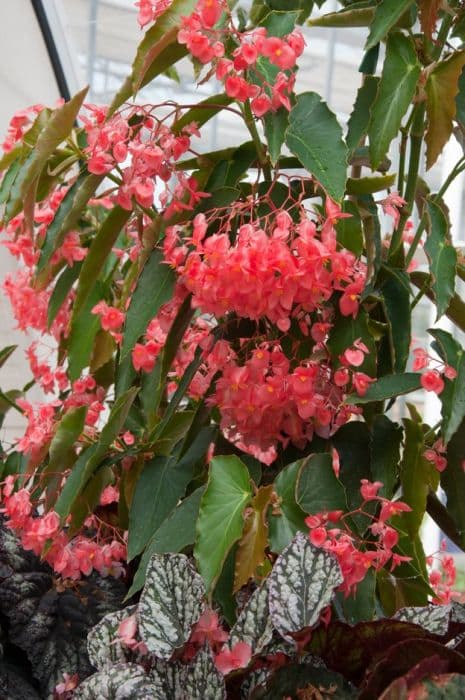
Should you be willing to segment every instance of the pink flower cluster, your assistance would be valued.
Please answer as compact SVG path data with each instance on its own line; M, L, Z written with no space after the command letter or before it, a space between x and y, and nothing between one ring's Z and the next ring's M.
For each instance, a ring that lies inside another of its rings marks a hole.
M212 63L217 79L223 81L226 95L240 102L251 99L251 108L256 117L260 117L283 106L290 111L290 95L294 87L295 77L292 71L304 49L305 43L301 32L296 29L286 37L280 38L269 35L264 27L245 32L239 32L234 23L233 17L225 0L199 0L193 13L182 20L182 25L178 35L178 43L185 44L191 55L202 64ZM277 68L277 73L272 82L267 79L262 64L263 60ZM219 28L215 27L222 15L226 20ZM234 48L229 47L232 38Z
M410 506L400 501L392 501L377 495L383 484L362 479L360 491L364 501L358 509L350 513L339 511L326 512L308 516L305 521L310 530L309 537L312 544L334 554L339 562L344 580L339 589L347 596L354 592L358 583L364 579L369 568L380 570L391 560L391 570L409 558L393 552L393 548L397 545L399 537L397 530L387 523L392 517L411 510ZM369 528L374 539L364 542L353 533L347 525L346 520L356 514L362 514L373 521ZM379 512L375 517L364 510L366 503L375 502L379 504Z
M110 543L100 544L94 538L90 539L80 535L70 541L61 525L59 516L52 510L41 516L33 514L33 507L29 491L25 487L15 491L15 477L9 475L5 480L2 494L3 506L2 511L6 519L7 526L18 534L23 548L43 557L62 578L79 579L82 575L89 576L94 569L104 576L120 576L123 571L121 562L126 559L126 546L115 538Z
M457 574L454 559L451 555L443 554L439 556L433 556L427 557L427 564L430 569L429 574L429 582L435 593L435 597L432 602L437 604L444 605L450 604L456 595L453 587L456 583ZM442 542L443 548L445 550L445 542ZM433 567L435 561L437 565Z
M365 282L366 268L350 251L338 249L334 224L340 215L340 210L327 218L319 230L314 221L304 216L295 224L285 210L277 212L272 224L264 227L261 221L253 221L240 226L232 243L230 238L229 222L236 212L232 212L228 221L219 232L207 237L208 220L202 213L196 216L192 225L192 236L184 241L181 237L181 228L177 226L169 228L164 243L165 260L176 269L184 286L193 294L193 306L220 318L232 310L239 316L256 320L265 317L284 332L289 330L292 317L301 319L302 332L308 332L305 315L323 307L336 292L340 292L339 307L342 314L356 316L359 306L359 298Z
M457 375L456 370L452 367L434 359L422 348L416 348L413 352L414 356L413 369L415 371L426 369L423 373L420 380L423 388L427 391L431 391L439 395L444 390L444 382L443 377L453 381ZM435 366L433 369L428 369L433 362Z
M191 210L205 194L198 191L196 178L186 176L182 171L176 171L176 163L190 148L192 134L199 134L194 124L187 125L178 136L161 121L159 121L141 107L133 107L125 112L117 113L108 118L106 108L90 105L86 105L89 116L81 116L87 136L88 144L84 150L88 157L87 165L89 172L99 175L107 174L118 166L122 172L122 183L119 187L116 196L116 202L125 209L131 210L133 206L133 199L142 207L150 207L154 204L156 183L162 186L163 190L158 196L162 206L167 208L165 214L168 219L175 211ZM172 188L170 182L174 177L176 184ZM130 121L135 121L138 126L131 126Z
M266 463L271 463L276 457L276 447L279 442L285 446L290 442L302 449L312 438L314 433L327 438L359 411L355 406L345 405L343 390L334 383L329 359L310 360L302 362L292 369L290 361L277 343L273 346L265 343L256 348L249 359L241 366L231 349L222 369L222 375L216 382L215 390L208 403L218 407L221 414L221 427L227 438Z

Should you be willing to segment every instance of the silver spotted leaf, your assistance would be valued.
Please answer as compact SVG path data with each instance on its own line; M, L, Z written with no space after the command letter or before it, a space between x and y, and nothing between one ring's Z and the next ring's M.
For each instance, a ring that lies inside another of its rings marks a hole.
M276 561L269 578L269 608L274 627L283 638L292 642L291 633L296 633L305 628L313 627L318 621L321 613L331 602L335 589L342 583L343 579L339 565L335 558L327 552L312 545L308 537L299 531L292 541L283 551Z
M31 679L27 677L27 673L24 668L23 670L2 661L0 664L0 698L7 700L41 700L41 695L28 683Z
M154 690L154 697L159 698L163 698L163 700L177 700L184 697L185 666L179 662L170 662L159 659L156 659L150 671L150 676Z
M447 634L451 618L451 605L427 605L429 606L406 607L399 610L394 616L397 620L414 624L419 626L431 633L441 636Z
M224 679L222 675L217 669L214 662L210 648L207 646L200 650L195 659L187 668L185 680L185 700L224 700L226 697L226 692Z
M90 631L87 638L87 647L89 659L91 663L96 669L101 670L110 665L120 662L125 662L131 660L130 650L119 642L118 632L119 624L135 612L137 606L130 606L110 613L103 618Z
M153 685L142 667L136 664L126 664L120 663L98 672L83 681L74 693L73 700L165 700L163 696L155 695Z
M252 700L256 693L258 688L264 689L272 672L271 669L263 668L258 669L250 672L242 683L240 691L240 700Z
M184 645L190 636L192 627L199 619L205 606L204 598L205 592L202 578L196 573L187 556L180 554L154 554L147 568L145 585L138 605L137 616L140 636L149 650L161 659L169 659L176 649Z
M77 672L82 679L94 672L87 655L87 633L106 614L120 607L125 591L124 583L111 577L103 578L94 573L90 576L75 583L73 587L58 588L51 568L31 552L25 552L14 534L0 523L0 613L8 620L9 638L10 642L24 651L31 665L30 677L37 681L43 697L50 697L57 683L61 681L65 672L71 675Z
M153 697L165 700L223 700L226 696L225 684L222 674L216 669L210 648L206 646L198 652L196 656L188 665L177 662L168 662L160 660L156 660L150 672L150 676L156 693Z
M451 622L461 624L465 624L465 605L454 601L451 605Z
M271 640L273 635L273 627L269 611L268 602L268 579L262 585L254 591L240 613L230 633L229 646L231 649L237 642L244 642L250 645L253 655L260 652Z

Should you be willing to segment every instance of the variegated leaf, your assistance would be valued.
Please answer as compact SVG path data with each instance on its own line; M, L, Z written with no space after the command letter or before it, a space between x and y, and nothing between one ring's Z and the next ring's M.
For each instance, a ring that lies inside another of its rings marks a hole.
M314 547L303 533L299 532L278 558L269 577L269 608L274 627L285 639L292 641L290 634L315 625L318 621L321 611L331 603L335 589L342 583L343 579L339 566L335 558L323 550Z
M269 678L272 672L270 669L260 668L249 673L246 677L241 686L240 695L240 700L251 700L257 695L255 694L259 687L264 689Z
M191 628L199 619L205 606L204 599L205 591L202 579L196 572L185 555L179 554L155 554L147 567L146 581L138 606L137 616L140 636L148 649L162 659L169 659L175 650L185 644L191 633Z
M194 661L187 668L185 682L185 693L184 700L224 700L226 694L224 678L216 668L210 648L205 646L197 655Z
M135 612L137 606L129 606L129 607L110 613L100 620L100 622L91 629L87 638L87 648L90 662L96 669L101 670L116 663L128 661L128 648L121 644L118 637L118 628L120 623Z
M256 589L247 602L240 614L230 633L229 645L231 649L237 642L244 642L250 645L253 655L260 652L272 639L273 629L268 606L268 579L260 587Z
M450 618L451 622L462 624L465 623L465 605L454 601L451 605L451 613Z
M184 697L185 666L178 662L169 662L159 659L157 659L150 671L150 676L154 690L154 694L156 698L162 698L165 700L177 700Z
M155 693L154 697L166 700L223 700L226 696L225 685L223 677L217 670L209 647L206 647L200 651L192 662L188 665L177 662L156 661L150 673Z
M411 623L419 626L431 633L439 635L445 635L449 627L451 616L451 606L447 605L427 605L429 606L406 607L399 610L394 617L398 620Z
M73 696L73 700L136 700L164 700L163 696L155 695L153 686L142 667L136 664L117 664L109 668L98 672L87 679L78 687Z

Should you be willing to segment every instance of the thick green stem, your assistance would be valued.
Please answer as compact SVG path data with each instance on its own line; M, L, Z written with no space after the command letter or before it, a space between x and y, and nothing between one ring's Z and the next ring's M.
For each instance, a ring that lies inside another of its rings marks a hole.
M254 143L257 153L258 160L262 168L266 180L271 180L272 178L270 164L259 135L251 109L249 99L243 104L243 110L244 120Z

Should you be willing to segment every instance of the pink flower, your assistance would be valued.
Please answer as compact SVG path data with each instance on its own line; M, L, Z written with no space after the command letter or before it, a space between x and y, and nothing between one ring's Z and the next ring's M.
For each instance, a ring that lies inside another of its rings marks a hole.
M366 500L373 500L377 495L379 490L383 485L381 481L371 482L366 479L361 479L361 486L360 490L362 497Z
M423 388L427 391L431 391L439 395L443 391L444 387L444 381L436 370L429 370L422 374L421 379L421 384Z
M246 667L249 663L252 655L252 650L249 644L243 642L239 642L231 649L225 647L215 658L215 662L216 666L220 672L226 675L232 671L237 669Z
M100 315L101 325L104 330L111 331L115 331L119 329L124 322L125 318L125 314L117 308L110 306L103 301L102 301L93 307L92 312L94 314Z

